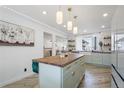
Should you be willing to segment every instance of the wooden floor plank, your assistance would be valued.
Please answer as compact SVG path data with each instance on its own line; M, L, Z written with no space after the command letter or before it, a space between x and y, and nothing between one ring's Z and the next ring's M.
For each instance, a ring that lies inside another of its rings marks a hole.
M102 66L91 64L85 64L86 72L85 71L85 76L80 86L82 89L82 87L85 88L110 88L111 86L111 68L110 67Z
M89 64L85 64L85 66L86 70L84 79L81 81L81 83L79 87L82 88L110 88L111 86L111 71L110 67L101 66L97 65ZM3 87L5 88L37 88L39 87L38 80L38 76L36 73L35 75L25 78L19 81L13 83L6 86Z

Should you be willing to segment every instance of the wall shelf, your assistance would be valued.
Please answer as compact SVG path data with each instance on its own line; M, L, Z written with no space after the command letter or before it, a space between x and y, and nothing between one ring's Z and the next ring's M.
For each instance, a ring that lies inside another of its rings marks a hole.
M75 50L75 40L68 40L68 50Z
M109 35L108 37L104 37L103 39L111 39L111 37Z

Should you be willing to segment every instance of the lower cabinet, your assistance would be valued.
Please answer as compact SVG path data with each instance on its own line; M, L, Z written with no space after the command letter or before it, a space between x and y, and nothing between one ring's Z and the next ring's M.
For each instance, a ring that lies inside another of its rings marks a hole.
M100 64L110 66L111 64L111 54L103 53L91 53L91 55L86 55L85 58L85 62L87 63Z
M84 64L85 66L84 57L83 59L81 58L77 60L71 64L63 68L63 87L66 88L72 88L76 87L74 88L78 87L79 83L80 83L82 78L83 78L85 72L85 68Z
M91 58L91 62L93 62L95 64L102 64L102 54L100 53L92 53Z
M111 66L111 54L102 54L102 64L104 65Z
M60 67L52 65L40 63L39 66L39 73L40 87L43 88L74 88L78 87L78 86L80 83L85 73L85 65L84 56L76 60L68 65L64 67Z

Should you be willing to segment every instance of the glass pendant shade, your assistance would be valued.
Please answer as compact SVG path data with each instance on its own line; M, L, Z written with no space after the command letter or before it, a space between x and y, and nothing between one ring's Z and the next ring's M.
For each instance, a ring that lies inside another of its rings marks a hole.
M67 24L67 30L72 30L72 25L73 27L72 21L68 21Z
M78 28L77 27L73 27L73 34L77 34L78 30Z
M56 20L57 24L62 24L63 22L63 12L61 11L57 11L56 16Z

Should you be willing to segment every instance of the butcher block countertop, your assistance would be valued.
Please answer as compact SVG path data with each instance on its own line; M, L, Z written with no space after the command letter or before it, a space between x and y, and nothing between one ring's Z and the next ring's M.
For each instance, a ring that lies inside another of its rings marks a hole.
M84 54L80 54L72 53L73 54L68 54L68 56L67 57L63 57L63 58L58 55L57 56L53 56L42 58L34 59L31 61L41 63L49 64L61 67L63 67L71 63L80 58L84 56Z

